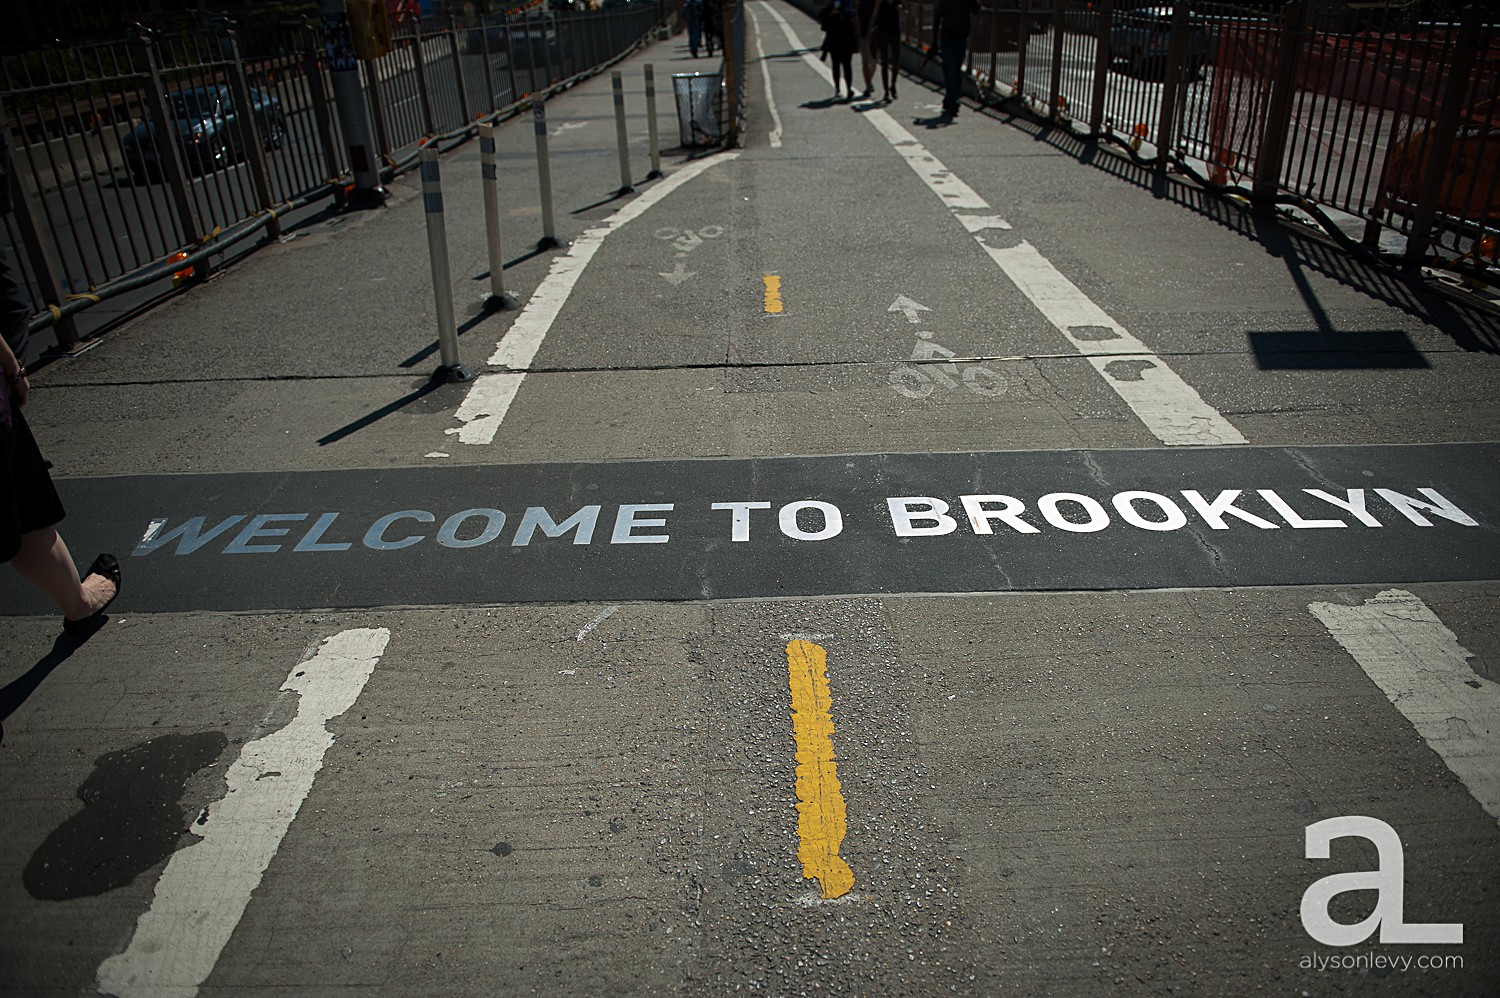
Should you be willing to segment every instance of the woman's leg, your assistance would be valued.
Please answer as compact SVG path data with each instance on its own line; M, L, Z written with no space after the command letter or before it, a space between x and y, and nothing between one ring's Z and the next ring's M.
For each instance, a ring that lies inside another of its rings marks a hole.
M11 563L24 578L48 595L63 611L67 619L78 620L88 617L101 607L114 595L115 585L111 580L98 576L91 576L86 583L80 581L76 566L64 541L53 527L21 534L21 546Z

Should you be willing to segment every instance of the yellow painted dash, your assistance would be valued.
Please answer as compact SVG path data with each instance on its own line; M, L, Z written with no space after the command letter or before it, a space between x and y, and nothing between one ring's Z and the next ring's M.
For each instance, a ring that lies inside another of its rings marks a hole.
M765 313L774 315L783 313L784 307L781 295L781 276L773 274L767 274L763 276L764 289L764 309Z
M819 880L823 899L834 899L849 893L855 879L851 869L838 853L846 831L846 809L838 778L832 737L834 730L830 689L826 671L826 650L819 645L805 640L792 640L786 646L796 748L796 786L799 842L798 857L802 864L804 878Z

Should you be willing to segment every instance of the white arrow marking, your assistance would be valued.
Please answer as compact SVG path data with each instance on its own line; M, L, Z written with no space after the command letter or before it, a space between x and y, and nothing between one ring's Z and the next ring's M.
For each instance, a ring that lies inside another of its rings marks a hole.
M697 273L686 271L683 263L680 259L676 264L675 271L668 273L661 273L659 274L676 287Z
M580 129L587 126L591 122L565 122L560 124L555 128L551 132L552 137L557 137L570 130Z
M902 312L910 323L920 322L917 315L918 311L931 311L928 307L917 302L901 294L888 308L888 312Z

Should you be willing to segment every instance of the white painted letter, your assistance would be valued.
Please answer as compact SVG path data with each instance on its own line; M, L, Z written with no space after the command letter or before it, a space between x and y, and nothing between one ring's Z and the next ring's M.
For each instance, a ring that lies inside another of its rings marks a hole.
M840 510L831 504L819 501L808 500L790 503L782 507L779 512L779 523L781 531L787 536L795 539L813 541L825 540L838 535L844 529ZM797 514L803 509L815 509L821 512L824 520L824 528L817 531L802 531L797 522Z
M734 502L713 503L710 508L717 511L724 510L732 510L731 531L731 541L736 542L748 542L750 538L750 524L749 511L753 509L771 509L771 503L767 502L742 501Z
M301 514L259 514L253 517L244 529L225 549L224 554L261 553L272 553L280 550L281 544L260 544L250 545L250 541L262 538L285 536L290 530L285 527L270 527L266 525L275 522L293 522L307 519L307 513Z
M1038 508L1047 522L1060 529L1072 532L1087 533L1105 529L1109 524L1109 516L1100 503L1088 496L1072 493L1053 493L1042 497L1038 502ZM1065 518L1058 509L1058 504L1065 501L1080 505L1088 516L1088 521L1081 523L1073 522Z
M174 539L180 538L175 554L184 555L192 553L233 527L246 517L242 514L236 514L225 519L206 533L202 533L206 518L200 516L192 518L164 534L154 521L154 529L146 534L134 549L133 556L138 557L146 555L163 546ZM166 521L162 520L160 524L164 526Z
M891 497L886 500L897 536L934 536L945 535L957 530L957 520L948 515L949 505L946 501L932 497ZM931 525L919 526L914 523L918 520L930 521Z
M1430 499L1431 503L1423 502L1390 490L1377 488L1375 492L1384 499L1407 518L1419 526L1432 526L1431 522L1419 510L1437 515L1466 526L1478 526L1477 522L1434 490L1426 488L1421 488L1417 490Z
M438 532L437 539L442 546L452 548L469 548L481 546L494 540L502 531L506 518L505 514L500 510L488 508L475 508L455 513L446 520ZM473 538L461 539L457 536L460 528L466 520L475 517L482 517L487 521L485 527Z
M350 542L322 542L321 538L339 514L335 512L329 512L321 515L312 527L294 548L294 552L337 552L346 551L352 546Z
M1368 512L1366 508L1365 491L1361 489L1353 489L1347 490L1348 500L1341 499L1323 490L1317 489L1303 489L1307 494L1323 500L1349 512L1364 525L1374 527L1382 527L1381 522Z
M1288 525L1295 529L1340 528L1348 526L1343 520L1327 519L1305 520L1283 500L1274 490L1260 489L1258 493L1285 521Z
M1020 533L1039 533L1040 529L1022 520L1021 515L1025 509L1024 503L1013 497L1001 495L967 495L960 498L975 534L993 534L989 520L999 520ZM985 508L987 503L1001 503L1003 508L995 510Z
M435 517L432 513L421 510L407 510L389 514L375 521L365 535L363 542L365 546L374 550L393 550L407 547L417 543L424 538L420 535L414 535L395 541L387 541L383 536L385 530L397 520L407 518L413 519L423 523L435 522Z
M585 506L560 524L554 521L546 508L535 506L527 508L512 540L512 546L528 546L535 531L539 527L545 536L552 538L561 536L570 530L576 530L572 545L588 545L591 541L601 506L596 504Z
M1233 505L1235 499L1241 494L1241 490L1223 490L1210 504L1197 490L1183 490L1182 494L1211 528L1218 530L1229 529L1223 518L1226 513L1262 529L1279 529L1279 525L1243 510Z
M1186 514L1169 498L1160 494L1144 491L1128 491L1117 494L1113 499L1112 503L1124 521L1139 528L1154 531L1169 531L1179 529L1187 524ZM1145 501L1153 504L1160 509L1166 519L1159 521L1145 518L1133 505L1136 501Z
M638 527L662 527L666 525L665 518L637 518L636 514L640 512L661 512L674 510L674 504L623 504L619 507L611 540L611 544L642 543L668 543L670 538L667 534L638 536L632 532Z

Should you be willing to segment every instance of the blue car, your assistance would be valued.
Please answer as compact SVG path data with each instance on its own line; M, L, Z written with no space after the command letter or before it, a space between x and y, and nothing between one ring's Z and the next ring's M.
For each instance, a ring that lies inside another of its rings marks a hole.
M182 151L185 168L192 172L205 173L222 168L242 158L248 137L228 86L208 86L168 93L165 98L172 138ZM153 124L148 120L137 125L122 138L121 145L127 167L136 182L145 182L160 176L159 158L165 153ZM278 100L257 90L250 89L251 112L259 128L262 144L266 151L280 148L286 137L285 116Z
M1123 61L1129 74L1143 78L1164 76L1168 48L1171 40L1173 7L1148 7L1117 13L1110 37L1110 49L1113 60ZM1183 69L1186 79L1196 79L1210 59L1210 39L1200 20L1190 19L1187 26L1187 38L1184 48Z

